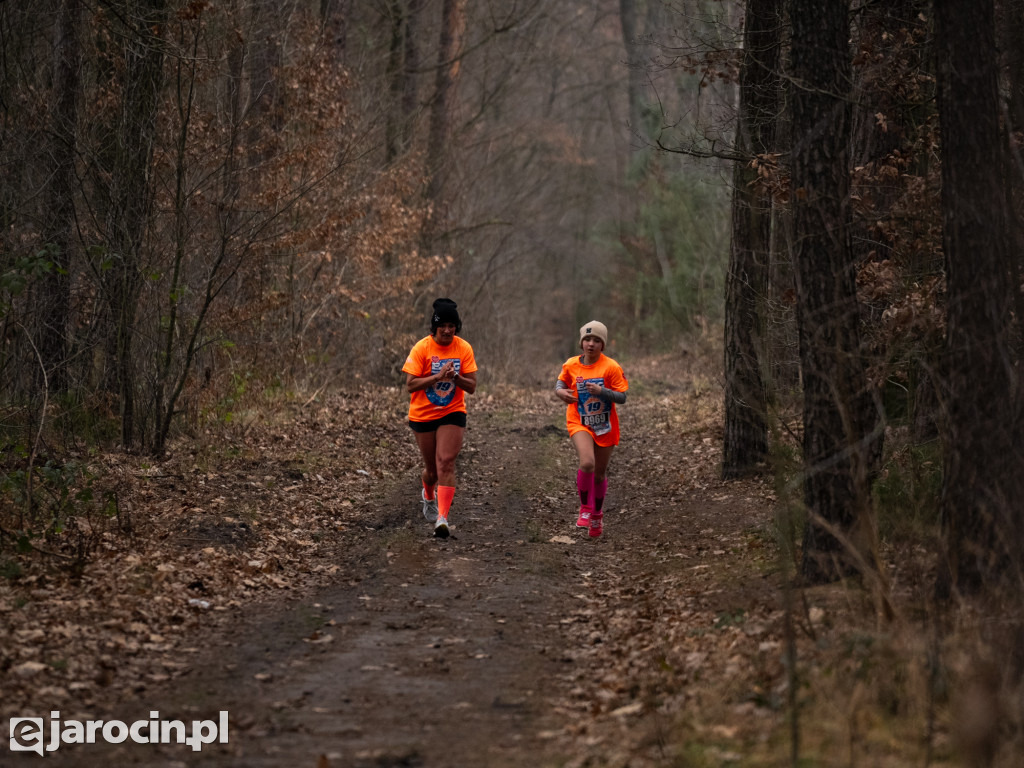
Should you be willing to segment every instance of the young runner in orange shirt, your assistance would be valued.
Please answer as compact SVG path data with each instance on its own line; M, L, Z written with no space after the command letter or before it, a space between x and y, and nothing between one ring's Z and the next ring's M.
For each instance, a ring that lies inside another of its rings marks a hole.
M599 537L603 531L603 503L607 490L607 469L614 446L618 444L620 435L616 404L625 404L628 381L620 365L603 353L608 336L606 325L597 321L591 321L580 328L580 344L583 354L571 358L564 363L555 388L555 395L567 404L566 421L570 437L578 455L577 488L581 504L576 526L588 528L590 538Z
M462 326L456 303L448 298L438 298L433 304L431 319L431 334L414 345L402 369L407 375L406 383L410 396L408 417L410 427L414 432L425 465L421 475L423 489L421 495L424 517L435 522L434 535L446 539L449 534L448 517L455 491L455 462L461 449L466 425L465 393L471 394L475 391L477 367L472 346L457 335Z

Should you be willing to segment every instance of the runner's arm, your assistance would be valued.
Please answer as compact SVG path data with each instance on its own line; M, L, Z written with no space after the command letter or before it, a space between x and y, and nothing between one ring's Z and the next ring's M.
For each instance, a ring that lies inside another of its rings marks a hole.
M406 383L408 392L410 393L431 388L442 379L441 373L423 376L417 376L407 373L407 379Z
M476 377L476 371L465 374L456 374L454 381L455 385L462 389L468 394L473 394L475 391L477 382Z
M557 379L555 387L555 395L564 402L571 404L575 402L577 398L573 396L572 390L570 390L567 384L562 379Z
M609 389L594 382L588 382L586 386L588 393L607 402L612 402L618 404L624 404L626 401L626 392Z
M453 363L449 361L440 370L435 373L423 376L417 376L407 372L407 391L411 393L422 390L429 389L441 381L454 381L457 377Z
M603 399L620 405L625 403L627 398L627 393L624 391L617 391L605 387L601 387L601 391L598 396Z

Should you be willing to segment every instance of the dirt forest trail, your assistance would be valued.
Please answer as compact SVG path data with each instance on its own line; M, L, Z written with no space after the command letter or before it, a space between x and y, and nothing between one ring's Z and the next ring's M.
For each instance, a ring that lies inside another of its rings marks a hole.
M500 768L559 766L648 766L682 764L693 743L728 761L737 740L767 740L780 721L779 709L750 702L770 699L782 678L779 656L780 625L774 547L770 544L771 492L757 482L725 484L715 480L715 418L705 412L716 392L687 381L669 386L654 368L632 375L632 398L621 410L624 439L612 460L604 537L594 541L575 526L575 457L564 431L560 405L546 402L470 403L470 424L460 460L451 539L437 540L420 514L416 470L397 472L374 483L373 499L359 511L359 530L346 536L332 555L339 567L335 581L273 602L244 607L232 616L230 625L205 634L188 673L171 685L152 687L121 704L128 722L157 709L163 718L214 718L221 709L231 712L231 740L196 753L175 745L68 748L47 756L50 765L245 766Z

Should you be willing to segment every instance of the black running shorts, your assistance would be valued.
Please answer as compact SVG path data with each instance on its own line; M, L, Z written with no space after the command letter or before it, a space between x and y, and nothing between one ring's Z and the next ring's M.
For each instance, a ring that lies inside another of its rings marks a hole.
M438 419L424 422L409 420L409 425L412 430L419 433L434 432L441 426L449 425L453 425L465 428L467 424L467 412L457 411L448 414Z

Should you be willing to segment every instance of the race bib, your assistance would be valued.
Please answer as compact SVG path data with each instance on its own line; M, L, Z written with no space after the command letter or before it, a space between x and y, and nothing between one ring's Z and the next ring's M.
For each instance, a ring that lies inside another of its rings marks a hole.
M456 393L455 381L440 381L425 391L429 401L438 408L442 408L451 403ZM456 375L461 371L461 359L441 359L437 357L431 357L431 375L436 375L449 361L454 363Z
M603 378L585 379L581 377L576 379L577 397L577 407L582 425L590 430L596 435L602 435L610 431L611 427L610 419L611 403L606 401L599 397L591 395L586 389L586 384L593 382L603 387L604 383Z

